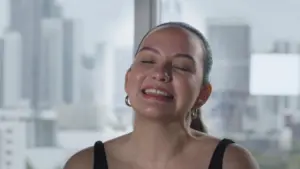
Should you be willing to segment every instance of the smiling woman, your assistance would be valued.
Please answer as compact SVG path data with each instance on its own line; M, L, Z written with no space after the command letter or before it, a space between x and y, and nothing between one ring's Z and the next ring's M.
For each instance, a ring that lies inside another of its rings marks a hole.
M188 25L186 25L182 23L165 23L167 24L162 24L156 29L160 28L164 28L162 27L167 26L174 25L172 26L177 27L183 24L182 27L184 27L192 33L196 34L202 42L201 44L204 46L204 52L206 56L203 59L204 65L203 63L204 69L203 68L204 73L203 82L204 84L208 84L208 77L211 67L212 62L210 49L208 44L204 37L196 30ZM175 67L174 68L182 71L189 72L193 71L195 73L196 69L195 68L195 61L194 57L188 54L184 53L177 53L173 56L175 57L175 61L171 67ZM153 48L151 44L147 46L147 44L141 43L138 47L138 52L137 50L136 56L140 56L137 54L144 52L146 52L142 62L145 63L151 64L155 64L155 58L151 58L151 53L153 54L161 55L159 49L157 49ZM202 132L206 132L204 125L201 118L200 112L198 109L194 109L192 114L195 114L191 124L193 128L197 130ZM151 31L150 31L143 37L142 42L151 32ZM165 75L168 75L167 71ZM146 54L149 53L150 51L150 54ZM208 94L209 96L209 93L205 93Z
M254 169L258 168L255 162L249 152L228 139L218 139L208 135L202 131L198 132L190 128L192 119L198 118L200 114L199 108L206 102L210 95L211 91L211 86L209 82L209 74L212 61L209 45L203 35L197 30L188 24L179 22L169 22L157 26L146 33L139 45L133 62L126 74L125 81L125 90L127 94L125 101L128 106L132 107L135 113L134 126L134 130L130 133L104 143L101 141L96 142L95 146L83 150L75 154L66 164L65 169L79 169L91 166L95 169L122 168L147 168L178 169L183 168L192 169L197 168L220 169Z

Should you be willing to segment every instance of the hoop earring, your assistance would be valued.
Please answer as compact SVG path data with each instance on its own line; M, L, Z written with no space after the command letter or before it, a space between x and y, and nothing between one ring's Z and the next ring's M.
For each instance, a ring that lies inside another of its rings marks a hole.
M131 107L130 100L129 102L129 98L128 94L125 98L125 104L129 107Z
M192 109L191 112L191 116L192 120L198 119L196 118L199 116L200 110L198 109Z

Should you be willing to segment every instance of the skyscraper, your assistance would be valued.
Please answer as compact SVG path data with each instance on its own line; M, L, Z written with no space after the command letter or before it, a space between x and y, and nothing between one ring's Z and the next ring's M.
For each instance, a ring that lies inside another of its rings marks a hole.
M83 52L82 46L84 46L79 43L83 43L82 42L80 34L81 35L80 23L70 19L64 19L63 22L63 73L62 71L63 77L63 99L65 103L69 104L78 102L80 99L80 74L82 70L81 59Z
M56 18L61 17L62 13L61 15L61 7L58 5L57 4L56 0L41 0L42 2L42 17L45 18Z
M58 59L62 59L63 43L63 35L58 33L60 31L51 31L51 28L55 29L55 25L48 22L46 24L43 19L59 18L61 14L60 7L56 5L54 0L10 0L10 31L20 32L23 46L22 50L21 71L21 94L23 99L27 99L29 100L34 111L32 116L33 120L29 133L33 135L29 145L34 146L38 145L39 146L50 145L46 140L42 140L39 138L48 132L44 129L54 125L48 125L48 122L38 118L41 113L43 108L49 108L49 106L62 100L62 78L62 68L61 70L62 63ZM45 54L47 49L49 49L49 53ZM44 31L42 36L42 26ZM47 32L45 34L45 30L50 30ZM62 28L60 32L64 32ZM53 58L49 58L49 56L53 56ZM54 65L54 63L58 63L58 65ZM52 32L53 37L50 36ZM46 82L52 82L49 84Z
M4 50L4 40L2 39L0 39L0 109L3 105L3 81L4 83L3 76L3 66Z
M22 56L22 97L30 100L33 107L37 106L38 99L38 95L35 89L39 88L38 87L39 69L39 62L41 51L41 34L42 4L42 0L26 0L28 1L20 0L10 0L10 30L16 31L21 34L23 47Z
M16 31L21 34L23 47L22 54L22 85L21 87L22 97L30 100L33 108L37 109L39 104L39 90L35 89L40 88L41 78L40 72L42 72L40 66L41 60L41 30L41 26L43 18L51 18L56 17L56 18L61 16L61 11L60 6L56 5L55 0L10 0L10 30Z
M40 57L40 75L38 79L39 87L35 90L38 90L38 99L39 97L38 104L39 108L46 109L51 108L57 105L63 104L63 54L64 44L63 38L64 28L63 19L43 19L42 24L42 53Z
M4 53L2 59L2 76L2 106L8 108L14 108L18 107L19 104L20 106L21 98L21 71L22 43L20 34L17 32L9 32L9 31L4 34Z

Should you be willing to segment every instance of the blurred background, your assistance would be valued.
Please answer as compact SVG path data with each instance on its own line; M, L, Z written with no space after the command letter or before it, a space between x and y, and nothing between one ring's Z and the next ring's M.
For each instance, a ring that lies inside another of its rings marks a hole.
M296 0L208 0L74 0L0 0L0 169L61 169L68 158L78 150L93 145L96 140L105 141L131 131L132 127L133 111L125 105L124 76L132 61L135 49L143 34L159 23L169 21L184 21L199 29L208 39L212 47L214 64L212 69L211 80L214 89L211 98L203 108L204 121L213 136L231 138L251 151L263 169L300 169L300 21L300 1Z

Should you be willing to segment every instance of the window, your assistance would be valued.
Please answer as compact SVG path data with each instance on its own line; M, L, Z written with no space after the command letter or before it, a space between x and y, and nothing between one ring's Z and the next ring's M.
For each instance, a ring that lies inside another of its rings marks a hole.
M289 137L290 129L285 128L283 123L284 119L284 115L287 107L292 110L289 98L299 95L299 84L297 88L300 67L299 60L300 56L299 52L300 36L297 30L300 28L300 23L293 21L300 17L300 13L295 5L298 1L292 0L288 3L281 1L265 1L258 4L257 1L249 0L242 1L236 0L223 1L221 0L213 0L209 1L201 0L196 1L168 0L162 0L161 12L161 22L176 21L181 21L186 22L200 30L208 40L212 50L213 58L213 65L210 79L212 84L213 94L209 99L209 104L217 106L207 106L205 114L213 114L216 116L210 116L211 120L217 119L218 117L222 119L219 123L227 124L225 127L221 125L207 126L214 131L219 131L220 136L231 137L230 135L234 135L236 140L239 140L246 148L248 144L256 145L257 141L270 142L275 141L279 143L276 148L269 149L268 152L278 152L282 151L287 152L289 158L284 158L277 153L263 153L260 149L258 145L252 149L250 149L261 164L261 168L273 168L280 165L284 166L288 166L292 165L299 168L299 163L293 163L292 159L298 155L291 153L293 147L288 143L300 141ZM251 140L247 140L247 132L238 129L245 128L244 125L251 131ZM275 127L277 132L274 133L273 137L269 137L267 131ZM247 103L251 96L254 104L248 107ZM299 122L299 117L294 112L292 119ZM257 86L257 92L252 94L250 89ZM268 60L256 56L268 56ZM287 74L280 70L287 70L291 73ZM276 70L281 71L279 74L271 70ZM264 160L270 158L279 159L277 160ZM279 10L290 12L285 12L278 13ZM280 97L284 99L279 103ZM277 65L273 69L271 65ZM282 135L287 136L283 140ZM298 99L298 110L300 104ZM281 80L286 77L287 80ZM216 96L225 96L221 98ZM276 161L282 161L277 164Z
M279 52L285 57L291 57L290 53L297 53L298 49L300 36L298 32L300 28L300 23L295 21L300 15L296 0L292 0L290 4L283 1L266 1L258 3L252 0L243 1L235 0L188 1L178 0L112 0L108 1L100 0L73 1L69 0L55 0L31 1L27 3L23 0L0 0L0 62L0 111L9 111L9 117L0 117L7 123L11 123L13 127L4 134L11 134L10 141L21 151L29 151L21 154L27 154L26 158L36 165L39 161L48 162L47 166L63 166L55 161L62 161L61 155L67 158L70 152L90 146L97 140L105 141L132 130L132 110L125 107L124 100L126 95L123 90L124 82L124 75L132 60L137 43L148 30L159 22L176 21L184 21L198 28L208 39L212 47L214 61L218 66L213 67L214 73L211 79L212 84L218 87L220 93L215 93L210 102L219 107L216 116L220 116L223 120L223 124L233 123L228 127L220 127L215 130L225 133L231 133L225 129L231 130L240 136L248 135L242 131L245 117L253 111L257 110L257 120L247 126L253 126L251 137L268 142L270 139L265 131L273 126L277 126L279 133L289 135L279 121L281 112L268 116L259 116L263 113L254 105L253 109L241 108L252 94L247 89L252 83L249 79L250 59L254 54L278 55L273 52ZM263 159L282 158L279 153L272 153L272 157L259 151L254 153L266 168L273 168L275 161L284 161L285 166L292 162L295 154L290 153L286 159L268 161ZM25 157L21 157L8 162L4 161L4 165L20 164ZM277 138L281 145L294 141L291 137L287 136L287 140L282 141L277 137L272 137L272 141ZM20 121L10 116L21 116L25 114L30 116L27 121ZM284 146L277 146L272 152L278 151L291 152ZM297 78L299 71L295 69L295 73L287 76ZM268 117L273 120L269 123L260 117ZM287 89L292 81L284 81ZM284 39L284 47L280 47L281 42L280 38ZM268 69L267 65L259 71L263 72ZM237 68L237 61L244 64ZM276 74L279 84L281 76ZM40 168L44 166L32 166L32 168ZM286 47L286 40L291 47ZM283 70L289 67L278 67ZM256 128L262 129L258 133ZM241 140L242 143L250 140ZM236 88L241 89L235 93ZM234 72L239 72L234 76ZM235 104L236 99L239 104Z
M103 1L96 1L92 0L75 2L66 0L49 0L27 3L17 0L8 1L0 0L0 58L1 62L0 67L0 111L6 107L16 107L7 111L14 116L19 116L14 112L21 111L19 118L8 118L4 115L5 122L13 124L11 129L7 130L7 134L14 134L5 143L18 147L19 155L27 155L5 163L8 165L21 163L23 158L28 158L34 164L38 164L38 161L45 161L51 166L63 166L55 161L64 161L61 156L54 155L58 152L67 158L69 151L79 150L91 146L96 140L105 140L116 137L132 129L132 110L125 106L124 76L132 61L136 43L146 31L156 24L157 17L156 0L151 2L135 0L123 1L119 0ZM5 151L6 155L11 155L13 151ZM30 118L22 116L33 113ZM44 166L31 166L36 169ZM17 120L24 118L28 120Z

